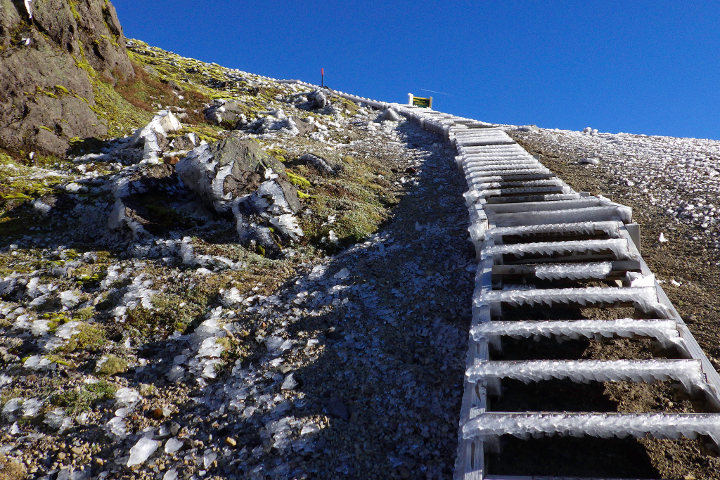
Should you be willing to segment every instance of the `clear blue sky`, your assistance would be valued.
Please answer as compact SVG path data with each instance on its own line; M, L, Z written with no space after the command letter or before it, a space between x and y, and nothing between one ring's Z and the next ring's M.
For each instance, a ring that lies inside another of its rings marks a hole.
M420 96L433 96L435 109L486 121L578 130L588 126L607 132L625 132L720 139L720 2L638 1L422 1L309 1L153 0L113 0L126 35L179 54L275 78L293 78L319 84L321 67L325 68L325 83L332 88L386 101L406 102L408 91Z

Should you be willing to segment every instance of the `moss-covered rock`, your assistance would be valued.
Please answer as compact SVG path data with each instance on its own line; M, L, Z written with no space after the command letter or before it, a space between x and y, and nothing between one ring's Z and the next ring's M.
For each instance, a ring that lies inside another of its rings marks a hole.
M0 147L12 149L34 149L63 155L69 146L69 140L74 137L86 138L104 135L108 130L96 113L94 85L104 82L112 82L134 76L134 71L124 48L125 41L113 6L105 0L80 0L69 2L62 0L48 0L31 3L32 16L25 9L23 2L0 0L0 53L2 64L0 72Z

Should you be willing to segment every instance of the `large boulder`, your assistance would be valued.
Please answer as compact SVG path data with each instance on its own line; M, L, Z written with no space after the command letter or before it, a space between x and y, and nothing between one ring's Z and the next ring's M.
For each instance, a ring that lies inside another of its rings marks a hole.
M115 80L134 76L134 70L125 49L125 40L112 3L104 0L77 0L73 2L62 0L48 0L28 2L13 0L0 0L0 147L12 149L37 149L60 155L66 153L71 137L85 138L104 135L107 130L92 109L95 105L92 82L102 78Z
M281 251L283 241L295 240L304 235L294 215L301 207L295 187L291 184L281 163L263 152L256 141L242 138L238 132L224 140L211 145L201 145L177 163L176 170L184 185L219 212L233 212L241 242L259 247L267 254L274 255Z
M239 134L233 134L226 139L212 144L201 145L193 150L176 165L176 170L184 184L219 212L225 212L231 210L233 202L257 191L261 184L267 181L275 183L282 192L290 212L296 212L300 207L296 189L289 181L282 163L263 152L258 143L254 140L241 138Z
M229 129L239 128L247 124L247 118L244 112L248 110L235 100L215 99L213 104L204 110L204 115L206 120L211 123L222 126Z

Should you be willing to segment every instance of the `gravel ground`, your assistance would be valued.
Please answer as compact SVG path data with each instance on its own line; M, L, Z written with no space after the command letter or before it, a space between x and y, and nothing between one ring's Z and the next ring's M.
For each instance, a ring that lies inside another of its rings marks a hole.
M520 144L576 190L606 195L615 201L632 207L634 219L641 225L641 253L716 369L720 366L720 300L717 294L720 289L720 253L717 248L717 219L711 203L717 199L716 176L711 173L717 166L715 154L719 143L705 140L602 134L533 129L533 131L508 131ZM682 440L678 441L643 439L638 441L625 441L624 451L602 465L586 464L581 471L586 475L588 468L600 474L649 478L720 479L720 458L715 450L702 441ZM606 384L593 394L606 402L601 408L627 412L644 411L701 412L709 410L700 399L692 398L666 382L650 385L621 382ZM621 341L590 342L579 348L583 358L643 358L673 356L667 352L660 352L643 342L625 340ZM555 453L573 449L572 441L553 443ZM578 163L583 158L600 158L596 165ZM599 440L593 448L600 451L608 447ZM687 205L702 206L688 214ZM585 311L586 317L598 312ZM660 242L661 232L667 241ZM543 462L539 457L535 465Z

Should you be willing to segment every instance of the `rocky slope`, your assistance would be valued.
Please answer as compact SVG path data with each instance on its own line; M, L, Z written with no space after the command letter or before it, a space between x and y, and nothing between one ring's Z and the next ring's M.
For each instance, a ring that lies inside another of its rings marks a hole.
M0 153L0 431L0 469L16 478L188 478L202 474L214 478L285 478L289 475L328 478L343 470L349 477L407 477L417 471L436 476L451 471L468 304L473 273L472 253L465 238L460 179L454 173L453 158L437 140L397 117L349 102L329 92L277 81L181 57L131 40L127 50L136 79L118 83L102 102L111 132L101 138L74 142L68 157L8 150ZM366 450L360 465L355 462L357 444Z
M125 40L113 6L106 0L38 0L34 1L2 0L0 4L0 118L0 147L13 150L38 151L63 155L70 145L71 140L105 135L108 129L96 99L107 86L133 78L134 71L125 49Z

